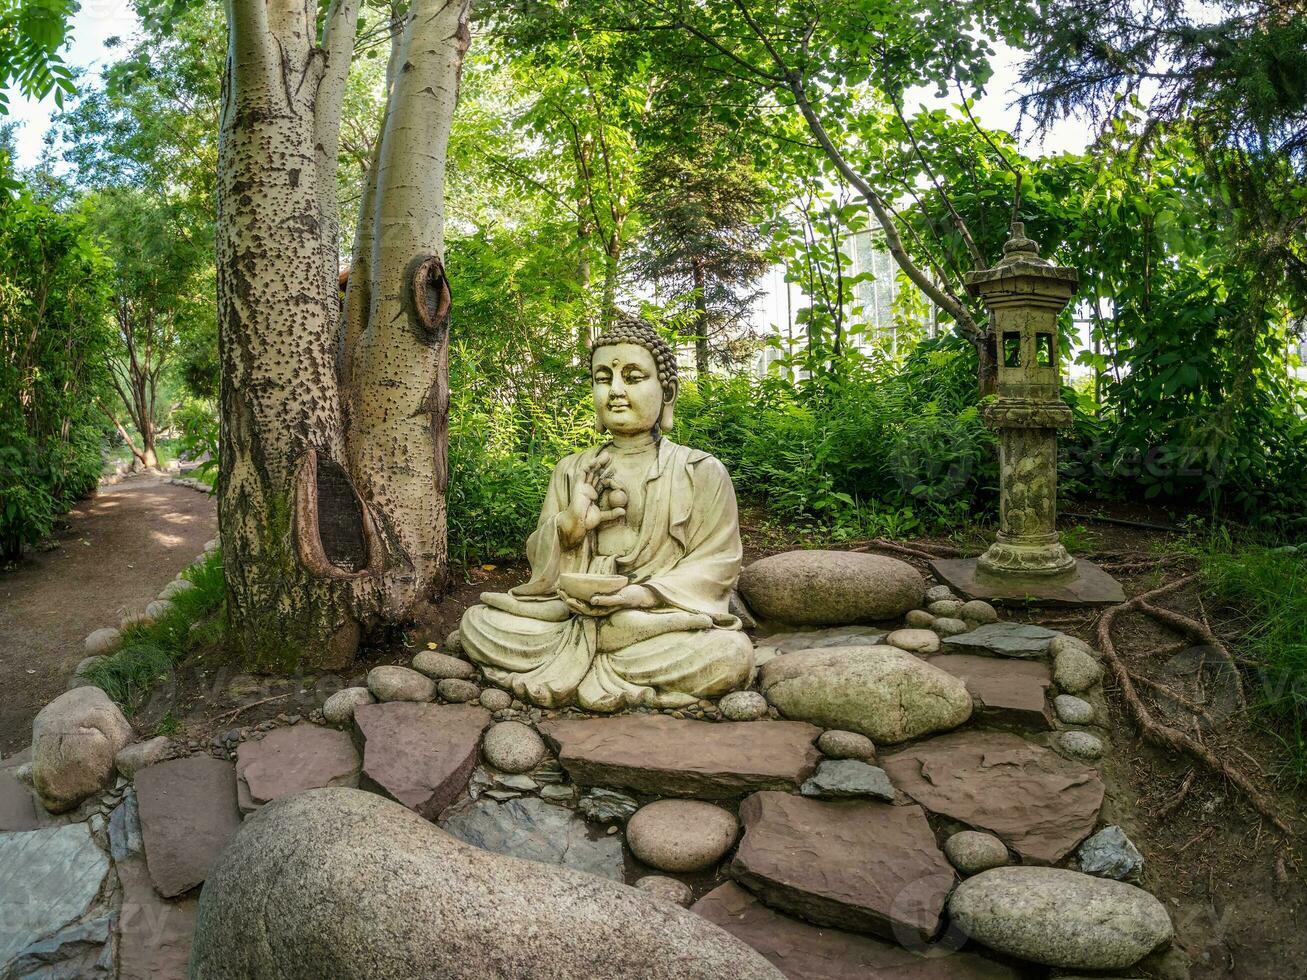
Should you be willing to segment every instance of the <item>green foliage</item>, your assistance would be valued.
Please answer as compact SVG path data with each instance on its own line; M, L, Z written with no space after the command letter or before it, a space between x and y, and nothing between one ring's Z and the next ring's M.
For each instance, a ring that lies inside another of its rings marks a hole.
M53 92L56 103L62 105L63 98L75 90L71 73L58 54L68 36L68 24L77 5L72 0L0 0L0 116L8 112L8 97L5 90L14 85L23 96L38 100Z
M1297 786L1307 780L1307 546L1273 547L1235 542L1220 536L1199 550L1203 590L1210 603L1232 621L1240 636L1237 649L1240 656L1253 664L1254 682L1248 686L1249 699L1271 723L1287 754L1283 776Z
M174 665L191 652L214 643L221 635L223 620L221 613L226 598L221 556L216 551L183 572L183 577L194 584L195 588L178 593L170 600L174 608L165 616L150 625L137 625L124 630L122 644L118 650L90 668L84 676L87 681L101 688L130 715L138 707L143 696L168 677Z
M185 400L174 414L174 419L181 430L180 449L185 458L202 460L194 471L196 476L212 484L217 472L219 457L219 422L216 405L211 401L193 398Z
M81 219L60 213L25 192L0 201L0 558L12 559L50 532L54 518L95 487L100 468L99 444L102 421L95 403L106 393L108 381L105 365L112 338L107 322L106 261Z
M741 496L761 498L778 518L822 527L837 537L909 532L956 524L984 508L995 481L992 438L982 424L973 391L974 359L968 349L955 344L920 347L899 372L881 370L852 354L819 386L797 383L778 373L761 380L740 376L726 379L702 378L685 385L678 410L677 439L716 454L730 470Z

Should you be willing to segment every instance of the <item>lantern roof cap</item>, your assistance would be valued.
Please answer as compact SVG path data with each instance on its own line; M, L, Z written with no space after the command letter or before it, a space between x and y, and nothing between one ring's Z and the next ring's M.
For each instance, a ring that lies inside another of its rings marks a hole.
M1009 236L1003 247L1003 258L991 268L976 271L966 275L965 283L971 295L980 295L985 285L1016 277L1031 277L1069 284L1073 289L1078 280L1078 274L1074 268L1058 266L1040 256L1038 243L1025 235L1024 221L1013 221Z

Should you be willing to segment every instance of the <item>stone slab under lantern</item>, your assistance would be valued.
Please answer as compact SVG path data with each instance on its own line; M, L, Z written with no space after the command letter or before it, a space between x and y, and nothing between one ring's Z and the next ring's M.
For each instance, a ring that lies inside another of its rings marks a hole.
M932 573L956 592L970 599L981 599L997 605L1025 605L1032 604L1056 607L1106 606L1123 603L1126 599L1123 588L1117 580L1090 561L1078 558L1074 574L1054 577L1028 576L995 576L979 570L976 558L968 559L941 559L930 562Z

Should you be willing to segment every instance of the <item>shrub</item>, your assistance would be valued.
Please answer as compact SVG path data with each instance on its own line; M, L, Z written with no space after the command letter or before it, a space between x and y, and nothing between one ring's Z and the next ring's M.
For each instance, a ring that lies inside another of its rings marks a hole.
M80 219L55 211L25 192L0 199L0 558L15 559L24 547L49 534L54 518L95 487L100 467L99 440L104 421L96 404L108 391L107 356L113 338L107 315L106 263Z

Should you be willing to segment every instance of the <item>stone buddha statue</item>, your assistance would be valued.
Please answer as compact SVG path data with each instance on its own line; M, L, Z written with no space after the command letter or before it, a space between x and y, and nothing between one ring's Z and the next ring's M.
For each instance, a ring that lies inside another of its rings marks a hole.
M555 466L536 530L527 541L531 580L505 593L487 593L463 615L460 632L464 649L492 681L542 708L577 704L589 710L609 712L635 706L680 707L742 687L753 669L753 646L727 607L742 561L735 492L725 468L714 456L673 443L663 434L671 428L678 387L675 353L647 323L624 316L596 340L591 353L591 380L599 430L610 438L605 444L564 458Z

